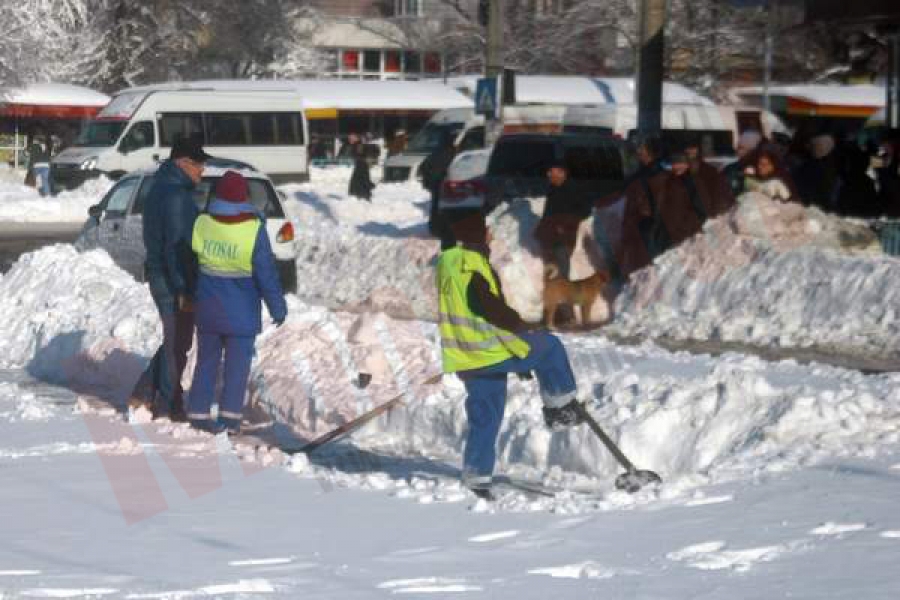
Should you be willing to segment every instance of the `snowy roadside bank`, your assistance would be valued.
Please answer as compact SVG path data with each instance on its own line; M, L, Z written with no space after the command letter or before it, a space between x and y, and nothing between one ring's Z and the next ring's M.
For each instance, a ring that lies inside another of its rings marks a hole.
M706 231L657 259L656 263L636 273L615 302L613 321L602 330L616 340L654 339L675 348L754 351L763 356L809 358L877 370L900 370L900 259L882 254L872 233L862 225L795 205L784 206L749 196L735 212L707 224ZM342 196L338 175L329 183L290 189L288 207L298 225L298 291L303 300L341 310L379 310L400 318L434 319L433 265L439 248L425 233L425 195L415 183L378 187L373 204ZM528 319L541 319L542 265L532 232L544 207L542 199L521 199L498 208L488 219L495 236L491 258L501 278L507 300ZM604 260L592 238L596 216L584 222L572 266L573 279L589 275ZM611 310L600 301L592 309L591 320L604 321Z
M87 219L89 207L98 202L114 182L106 178L90 180L77 189L64 191L52 197L41 197L36 189L24 185L19 177L24 177L24 173L0 166L0 224L8 222L19 223L82 223Z
M654 264L638 272L616 300L614 322L606 329L613 335L664 340L671 345L698 343L731 347L756 347L785 357L795 348L798 355L844 357L847 361L885 370L900 370L900 259L882 254L876 238L865 226L795 205L781 205L749 194L734 212L708 223L703 233L657 259Z

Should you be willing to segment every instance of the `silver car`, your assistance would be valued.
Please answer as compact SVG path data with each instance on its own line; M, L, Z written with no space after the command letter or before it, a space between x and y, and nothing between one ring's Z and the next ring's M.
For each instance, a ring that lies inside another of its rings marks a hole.
M117 265L140 281L144 280L145 251L142 232L142 217L144 203L154 180L156 168L131 172L119 179L98 204L89 208L89 217L76 243L77 247L85 250L99 248L105 249ZM238 171L247 179L251 202L265 215L265 225L275 257L282 286L286 293L295 293L297 287L295 242L293 224L286 217L281 200L281 196L267 176L246 166L226 161L210 161L204 170L202 179L196 188L194 198L199 210L203 212L212 198L217 181L229 170Z

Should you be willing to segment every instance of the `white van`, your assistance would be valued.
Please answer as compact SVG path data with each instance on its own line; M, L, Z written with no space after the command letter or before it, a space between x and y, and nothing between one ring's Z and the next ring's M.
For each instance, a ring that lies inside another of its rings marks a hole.
M422 162L431 152L437 148L444 136L451 135L459 153L485 147L485 125L484 117L475 113L474 108L452 108L442 110L434 114L418 133L414 136L404 152L390 157L384 163L383 182L400 182L420 177L419 168ZM504 106L505 132L527 131L532 132L547 129L548 123L552 127L564 120L564 116L569 107L561 104L534 104Z
M592 133L629 139L637 129L638 106L632 104L603 104L591 105L537 104L504 107L504 133ZM707 160L720 165L734 160L734 145L740 133L740 122L735 107L709 104L683 103L665 103L662 112L662 139L671 146L676 148L685 141L688 134L699 139ZM383 181L405 181L418 176L418 169L425 157L438 146L443 135L452 135L460 152L483 146L484 132L484 119L470 108L444 110L436 113L413 139L405 152L391 157L385 161ZM783 126L773 114L762 112L757 119L765 125L763 133L768 136L771 130L784 130Z
M266 174L276 183L308 180L308 160L307 151L308 127L300 94L286 87L265 88L266 82L225 82L218 88L213 81L205 88L196 83L168 84L128 89L116 94L111 101L81 133L74 145L60 153L51 160L52 179L56 188L75 188L87 179L103 174L116 179L126 173L151 166L168 157L173 141L180 136L196 136L202 139L205 151L216 157L241 161Z

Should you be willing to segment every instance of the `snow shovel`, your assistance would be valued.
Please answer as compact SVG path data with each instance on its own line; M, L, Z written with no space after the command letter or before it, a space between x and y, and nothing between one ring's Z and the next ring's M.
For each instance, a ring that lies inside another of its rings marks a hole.
M582 417L607 448L624 468L626 472L618 476L615 481L615 488L631 493L635 493L645 486L662 483L660 476L651 470L636 469L630 461L607 435L587 410L585 406L580 403L576 403L577 409Z

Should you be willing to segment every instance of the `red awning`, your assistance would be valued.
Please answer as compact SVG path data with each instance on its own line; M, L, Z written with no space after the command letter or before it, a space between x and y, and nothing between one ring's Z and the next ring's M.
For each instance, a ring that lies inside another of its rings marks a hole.
M25 104L11 103L4 103L0 102L0 116L27 118L84 119L92 118L99 112L102 107Z

